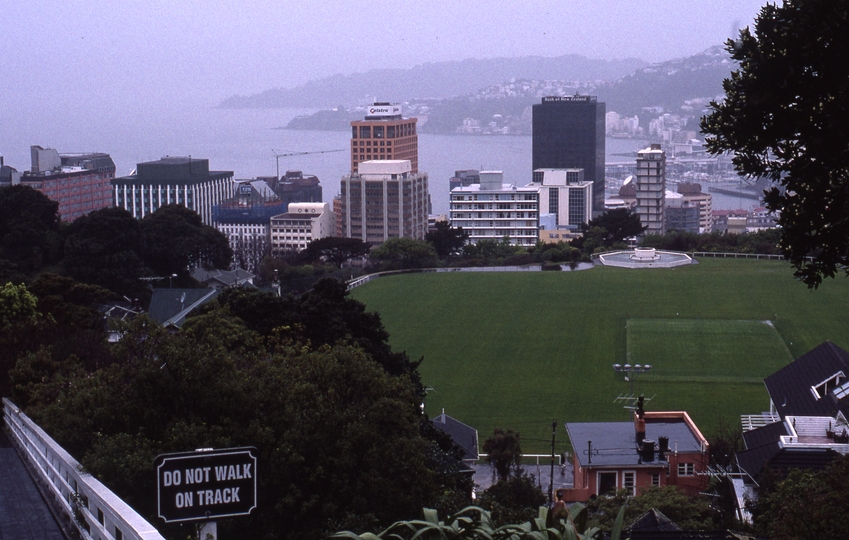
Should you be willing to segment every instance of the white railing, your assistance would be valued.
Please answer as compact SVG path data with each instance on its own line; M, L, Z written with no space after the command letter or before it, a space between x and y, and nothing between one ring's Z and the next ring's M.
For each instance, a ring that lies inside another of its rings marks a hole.
M157 530L122 500L91 475L83 471L79 463L11 402L7 398L3 398L4 417L11 439L18 449L29 462L30 470L37 474L48 489L55 506L67 515L84 540L164 540Z

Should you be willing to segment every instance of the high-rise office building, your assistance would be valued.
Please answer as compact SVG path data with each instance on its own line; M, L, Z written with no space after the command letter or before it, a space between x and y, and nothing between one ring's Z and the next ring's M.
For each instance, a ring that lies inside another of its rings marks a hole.
M180 204L198 213L206 225L213 225L212 207L234 196L233 171L210 171L208 159L196 159L189 157L175 157L167 156L159 160L137 164L136 174L112 179L114 205L128 210L135 217L140 219L167 204Z
M364 120L356 120L351 122L352 133L351 146L351 173L357 173L359 165L362 161L383 160L409 160L411 165L411 173L418 173L418 141L416 128L417 118L403 118L400 104L393 104L382 102L377 102L368 107Z
M405 237L423 240L427 230L429 197L427 173L413 172L409 160L378 160L360 162L358 172L342 177L340 202L341 232L344 237L358 238L377 246L390 238Z
M665 177L666 155L659 144L652 144L649 148L639 151L637 156L636 193L636 209L642 225L646 227L645 234L665 234Z
M532 111L532 169L557 169L580 168L584 170L585 179L593 183L592 209L595 214L604 211L605 188L604 184L605 152L605 103L598 103L596 96L586 96L577 95L544 97L541 103L533 106Z

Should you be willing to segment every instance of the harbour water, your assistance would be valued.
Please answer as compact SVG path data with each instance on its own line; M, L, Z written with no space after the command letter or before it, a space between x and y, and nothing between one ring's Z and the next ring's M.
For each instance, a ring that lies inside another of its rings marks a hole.
M23 172L30 167L29 146L34 145L55 148L61 153L98 151L109 153L115 162L118 176L128 175L139 162L155 160L167 155L207 158L212 170L232 170L236 179L275 175L277 166L276 154L295 154L301 152L324 152L279 157L280 171L299 170L319 177L326 202L339 192L340 179L349 169L349 131L300 131L280 129L296 116L314 111L304 109L232 110L188 105L169 109L167 114L139 107L134 110L104 112L85 108L53 111L46 119L30 111L0 111L0 155L5 156L5 163ZM458 169L494 169L503 171L506 182L523 184L531 181L531 136L485 136L437 135L422 133L419 137L419 168L428 172L434 214L448 213L448 180ZM607 160L620 162L629 159L621 155L636 151L648 145L646 140L608 138L606 144ZM714 193L713 209L752 208L755 200Z

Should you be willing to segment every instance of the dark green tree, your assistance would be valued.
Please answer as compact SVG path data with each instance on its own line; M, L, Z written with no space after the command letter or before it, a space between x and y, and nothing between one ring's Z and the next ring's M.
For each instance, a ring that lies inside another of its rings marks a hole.
M15 269L26 275L31 275L45 267L58 261L61 257L61 249L60 218L58 212L58 203L49 199L39 191L24 185L0 186L0 260L6 259Z
M153 455L202 447L256 446L263 473L259 479L259 509L221 533L225 538L320 538L339 528L365 530L416 514L422 505L435 503L440 492L437 474L427 467L432 444L420 435L417 391L407 378L390 376L359 348L345 345L325 346L312 350L301 345L264 350L258 335L222 308L188 320L180 333L168 333L142 316L129 324L115 350L116 362L91 374L71 378L54 401L37 399L31 414L90 470L148 517L155 514ZM165 527L166 536L186 538L188 531ZM55 391L56 385L44 385L44 391Z
M521 459L522 453L519 433L509 429L505 430L500 428L496 428L491 437L487 438L482 447L484 452L488 454L488 461L495 468L500 480L506 480L512 472L519 473L521 466Z
M613 497L598 497L588 502L590 524L606 531L612 530L618 514L623 505L628 502L624 522L630 523L652 508L657 509L685 531L701 531L714 530L717 525L714 519L717 515L711 508L709 500L704 496L689 497L674 486L644 488L637 496L631 497L627 490L621 490Z
M153 213L146 216L141 222L144 239L144 264L157 276L168 276L178 274L183 280L189 273L191 268L199 267L210 268L229 268L233 254L226 237L213 227L205 225L197 213L181 205L173 204L163 206Z
M778 540L802 540L834 537L842 535L844 531L849 531L849 517L844 510L849 502L849 457L841 456L833 461L825 470L816 472L808 470L796 469L791 470L787 477L774 483L766 482L766 486L762 483L761 493L753 509L754 520L757 532L766 537Z
M452 255L460 254L464 245L468 240L468 233L465 232L462 227L454 228L446 221L437 221L434 230L429 232L425 236L425 240L431 244L436 251L439 258L443 260Z
M66 274L81 282L94 284L130 298L139 297L143 291L143 284L138 278L145 275L143 259L143 241L141 223L123 208L112 207L95 211L78 218L66 228L63 265Z
M359 239L355 238L326 237L311 241L304 250L300 254L301 261L312 262L322 261L332 263L341 268L343 264L352 259L364 256L368 254L370 249L370 244Z
M602 247L608 248L624 242L628 238L638 236L646 229L641 223L638 215L630 210L624 208L606 211L597 217L582 225L582 230L585 235L594 228L604 229L604 233L599 239Z
M378 264L382 270L391 270L421 268L431 268L437 266L438 262L437 252L431 244L425 241L402 237L390 239L373 249L370 254L370 260Z
M766 3L756 18L753 31L748 28L741 31L738 38L726 42L727 49L739 66L724 82L725 99L711 103L711 112L700 121L708 149L712 153L734 151L734 166L741 175L767 178L773 182L764 197L767 208L777 214L781 232L780 248L796 268L795 275L810 287L816 288L824 279L849 268L849 221L845 218L849 204L849 137L845 127L849 112L849 63L845 60L849 45L849 4L827 0L786 0L779 4Z
M0 287L0 396L10 396L11 383L9 379L9 372L13 369L18 358L28 351L36 349L39 342L38 337L40 330L46 323L45 317L38 309L38 299L23 284L17 285L8 283Z
M483 492L479 505L490 511L494 522L499 526L511 523L519 523L533 519L537 513L537 509L546 503L546 496L537 485L534 477L522 474L499 481Z

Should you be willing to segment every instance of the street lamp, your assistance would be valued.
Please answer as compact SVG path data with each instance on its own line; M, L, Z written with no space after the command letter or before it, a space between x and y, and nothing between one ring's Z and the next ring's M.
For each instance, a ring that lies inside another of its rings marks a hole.
M617 363L618 364L613 364L613 369L617 372L621 372L625 373L625 380L630 382L630 393L632 397L634 394L633 385L634 379L638 373L642 373L650 371L652 367L650 364L640 365L642 364L626 364L622 365Z
M176 273L169 275L169 289L172 288L172 281L173 277L177 277L177 275Z

